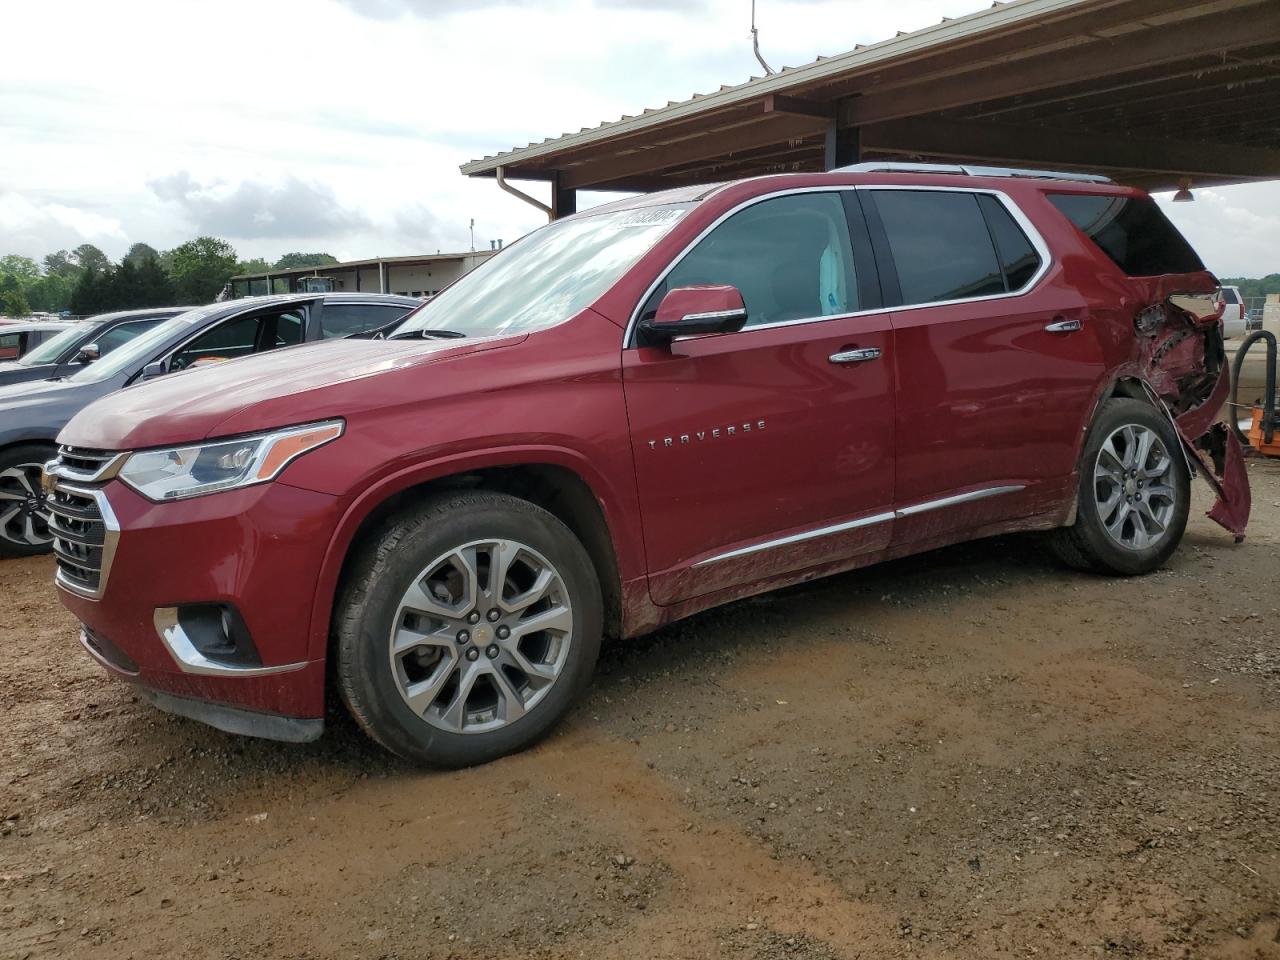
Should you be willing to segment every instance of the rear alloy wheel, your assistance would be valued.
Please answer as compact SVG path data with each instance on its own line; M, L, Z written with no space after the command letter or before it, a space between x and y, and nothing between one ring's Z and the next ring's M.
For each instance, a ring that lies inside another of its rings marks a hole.
M404 758L451 768L481 763L527 747L548 732L587 685L599 653L604 608L598 578L584 547L560 520L538 506L505 494L476 491L444 495L398 514L368 538L349 563L347 579L334 617L338 688L352 715L373 739Z
M39 446L25 445L0 453L0 557L17 557L46 553L51 549L53 538L49 528L49 514L46 495L41 485L44 463L55 455L53 450Z
M1167 417L1147 402L1125 398L1107 400L1090 430L1081 457L1075 524L1053 533L1050 543L1058 557L1077 569L1120 575L1143 574L1159 568L1175 550L1183 535L1189 511L1190 475L1177 435Z

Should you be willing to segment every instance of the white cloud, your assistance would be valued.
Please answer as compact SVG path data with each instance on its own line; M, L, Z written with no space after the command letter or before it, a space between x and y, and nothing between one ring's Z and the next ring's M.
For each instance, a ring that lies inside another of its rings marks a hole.
M21 252L38 259L47 253L89 242L101 245L124 242L128 237L119 220L82 208L54 202L41 202L14 192L0 193L0 237L9 248L3 252Z

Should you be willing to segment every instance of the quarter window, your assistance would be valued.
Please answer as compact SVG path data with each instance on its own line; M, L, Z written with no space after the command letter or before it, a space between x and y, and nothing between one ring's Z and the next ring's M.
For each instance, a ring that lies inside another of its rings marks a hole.
M646 304L641 315L652 315L665 292L678 287L706 284L731 284L740 290L748 311L747 326L844 314L860 310L857 278L844 206L838 193L807 193L775 197L755 204L727 218L674 267Z
M1047 198L1129 276L1151 276L1204 271L1204 266L1197 254L1150 197L1090 194L1049 194Z

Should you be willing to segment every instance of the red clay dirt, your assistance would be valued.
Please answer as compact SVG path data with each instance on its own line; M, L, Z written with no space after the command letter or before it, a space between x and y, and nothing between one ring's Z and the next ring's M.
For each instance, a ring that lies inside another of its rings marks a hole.
M1028 537L974 543L742 602L606 650L593 692L552 738L535 750L469 772L423 773L384 756L336 711L323 740L304 747L241 739L153 711L81 654L73 621L55 601L48 559L0 562L0 687L4 692L4 735L0 743L0 958L592 958L1115 957L1278 960L1280 948L1280 462L1250 461L1255 508L1248 539L1240 546L1202 515L1213 499L1201 483L1185 543L1162 573L1126 581L1083 576L1056 567Z

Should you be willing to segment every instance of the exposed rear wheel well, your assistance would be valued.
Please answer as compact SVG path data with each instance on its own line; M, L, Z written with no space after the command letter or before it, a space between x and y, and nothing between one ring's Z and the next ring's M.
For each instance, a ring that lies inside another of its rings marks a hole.
M1110 398L1128 398L1150 403L1150 396L1142 381L1136 378L1119 378L1113 386L1109 394ZM1098 413L1102 411L1100 405Z
M487 490L509 494L536 504L554 515L571 530L584 546L596 570L604 600L604 634L615 639L621 632L621 582L611 537L600 505L589 485L571 470L551 464L521 464L508 467L495 467L436 479L399 492L377 506L362 523L348 550L345 563L349 563L357 545L378 528L387 518L426 496L454 490Z

